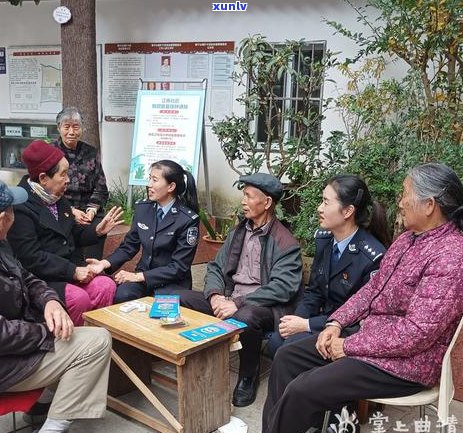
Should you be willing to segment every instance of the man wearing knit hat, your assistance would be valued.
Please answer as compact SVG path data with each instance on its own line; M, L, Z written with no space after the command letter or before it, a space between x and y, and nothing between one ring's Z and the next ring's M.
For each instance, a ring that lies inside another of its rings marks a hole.
M241 176L239 180L244 184L242 206L245 219L231 232L214 260L208 264L204 292L182 291L181 296L182 305L217 317L221 319L233 318L248 324L239 338L243 348L239 351L240 361L238 381L233 393L233 405L241 407L248 406L255 401L259 380L259 365L261 344L265 333L278 329L279 318L294 311L297 295L302 290L302 264L299 244L289 231L275 216L275 206L282 196L283 190L281 182L274 176L264 173L257 173L247 176Z
M19 185L28 192L28 201L15 207L16 219L8 235L8 239L15 254L26 269L45 281L50 286L55 289L65 303L69 313L75 325L83 325L82 313L89 310L106 306L112 304L116 286L113 280L106 276L95 276L76 251L78 246L90 245L95 243L115 226L121 223L120 218L122 211L116 208L111 209L105 217L96 227L79 225L75 222L69 201L63 196L69 181L67 172L69 165L61 150L41 140L34 140L23 150L22 159L27 168L29 176L24 176Z

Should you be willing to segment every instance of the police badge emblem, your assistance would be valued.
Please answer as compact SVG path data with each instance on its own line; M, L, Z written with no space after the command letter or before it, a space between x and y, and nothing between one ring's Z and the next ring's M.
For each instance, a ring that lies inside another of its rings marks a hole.
M187 237L186 237L188 245L194 246L197 244L198 240L198 228L196 227L190 227L187 231Z

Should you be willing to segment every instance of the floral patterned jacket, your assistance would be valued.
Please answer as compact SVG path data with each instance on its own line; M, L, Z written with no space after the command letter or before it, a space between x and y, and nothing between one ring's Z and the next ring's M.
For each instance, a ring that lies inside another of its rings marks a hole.
M463 313L463 235L453 223L450 222L417 236L409 232L402 234L392 245L383 259L378 273L329 318L340 323L344 327L360 321L361 326L358 332L346 338L344 342L344 350L345 354L376 366L398 377L431 387L438 383L443 357Z
M69 149L59 139L53 144L64 152L65 156L69 163L69 173L70 182L66 192L65 197L70 201L71 205L84 211L89 207L94 207L98 209L103 208L107 200L109 195L99 153L94 147L82 141L79 141L75 150Z

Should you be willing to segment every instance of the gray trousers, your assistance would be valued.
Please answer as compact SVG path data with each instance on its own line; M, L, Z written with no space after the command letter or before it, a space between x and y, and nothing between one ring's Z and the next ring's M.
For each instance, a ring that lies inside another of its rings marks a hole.
M70 341L55 340L55 351L47 353L35 371L28 377L10 388L7 392L16 392L45 387L55 388L56 390L48 415L50 418L70 420L84 418L101 418L105 415L111 350L111 337L107 329L91 327L76 327Z

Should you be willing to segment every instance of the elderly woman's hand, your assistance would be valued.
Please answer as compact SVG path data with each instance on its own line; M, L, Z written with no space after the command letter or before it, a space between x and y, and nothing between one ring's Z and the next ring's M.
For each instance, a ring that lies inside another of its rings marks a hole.
M330 357L332 361L334 361L341 358L346 356L343 349L344 340L346 339L342 338L333 338L329 349L331 355Z
M75 280L81 283L85 284L91 281L95 276L95 274L92 269L88 266L83 266L79 267L76 267L74 274L74 280Z
M83 225L87 225L91 223L91 219L89 219L87 214L84 212L78 209L73 207L72 210L72 212L76 222L79 224Z
M331 359L331 346L333 339L338 338L341 333L341 328L337 326L329 326L320 333L317 339L316 346L317 350L324 359Z
M110 210L96 227L96 233L98 236L102 236L108 233L116 226L121 224L125 221L122 219L123 211L121 207L114 207L110 209Z
M109 261L105 259L101 260L99 260L92 258L88 258L86 259L87 267L93 271L96 275L102 273L105 269L110 268L111 265Z

